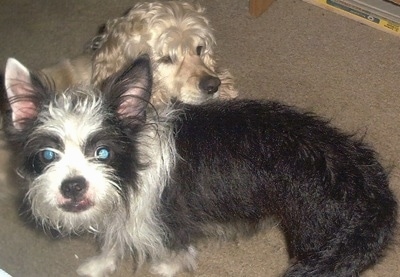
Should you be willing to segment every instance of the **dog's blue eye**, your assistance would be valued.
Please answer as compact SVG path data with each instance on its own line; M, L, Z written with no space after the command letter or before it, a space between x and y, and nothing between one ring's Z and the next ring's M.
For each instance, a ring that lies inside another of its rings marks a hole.
M111 154L109 149L107 147L103 146L97 148L95 154L96 159L98 159L100 161L106 161L110 158Z
M50 162L54 160L56 156L56 153L53 151L49 150L45 150L42 152L42 156L45 161L49 161Z
M33 157L32 166L35 172L39 174L43 172L43 171L46 167L47 166L57 159L58 159L58 157L57 153L52 150L48 149L46 149L39 152Z

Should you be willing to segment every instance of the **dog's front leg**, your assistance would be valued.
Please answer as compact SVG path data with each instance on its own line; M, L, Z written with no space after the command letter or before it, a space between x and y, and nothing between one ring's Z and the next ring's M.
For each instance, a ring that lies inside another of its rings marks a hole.
M90 258L84 263L79 266L77 270L78 275L88 277L105 277L110 275L114 273L116 269L119 259L121 259L121 255L119 250L119 246L115 244L111 245L107 244L103 244L100 255Z
M154 261L151 267L151 273L159 276L166 277L174 277L178 273L184 271L190 271L194 270L197 266L196 265L196 260L197 252L193 246L189 246L187 249L181 250L176 252L174 251L169 252L166 256L157 261Z

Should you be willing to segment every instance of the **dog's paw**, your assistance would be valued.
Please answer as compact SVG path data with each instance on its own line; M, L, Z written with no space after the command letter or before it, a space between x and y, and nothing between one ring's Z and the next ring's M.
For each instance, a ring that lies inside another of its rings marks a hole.
M174 277L177 273L181 271L181 267L180 266L175 264L160 263L156 265L154 265L152 266L150 272L153 274L164 277Z
M182 252L172 254L171 256L160 262L152 265L150 272L159 276L166 277L174 277L178 273L182 271L193 271L196 267L196 263L195 259L197 254L195 249L191 245L187 251L180 251Z
M88 261L78 267L77 271L78 276L90 277L105 277L109 276L116 271L116 262L115 260L108 257L106 257L99 255L101 256L96 256L88 260Z

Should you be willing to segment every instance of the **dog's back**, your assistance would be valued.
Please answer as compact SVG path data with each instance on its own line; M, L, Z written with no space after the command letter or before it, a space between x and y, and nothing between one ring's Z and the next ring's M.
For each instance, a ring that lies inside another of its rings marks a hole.
M394 228L396 215L396 203L388 186L387 174L377 160L373 151L360 141L338 131L313 115L301 113L277 103L239 100L207 104L200 106L183 106L184 111L176 122L176 148L180 157L173 173L171 184L165 188L163 199L164 221L171 231L175 246L188 244L195 237L200 237L209 232L210 226L219 226L227 223L247 232L250 226L256 226L271 216L277 218L287 238L290 253L297 261L287 272L285 276L353 276L377 260L390 240Z

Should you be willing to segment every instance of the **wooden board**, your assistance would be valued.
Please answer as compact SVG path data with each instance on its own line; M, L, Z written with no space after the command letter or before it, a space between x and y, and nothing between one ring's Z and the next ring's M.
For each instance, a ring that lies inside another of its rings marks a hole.
M249 12L251 16L257 17L259 16L268 9L268 7L272 4L274 0L250 0L249 3Z

